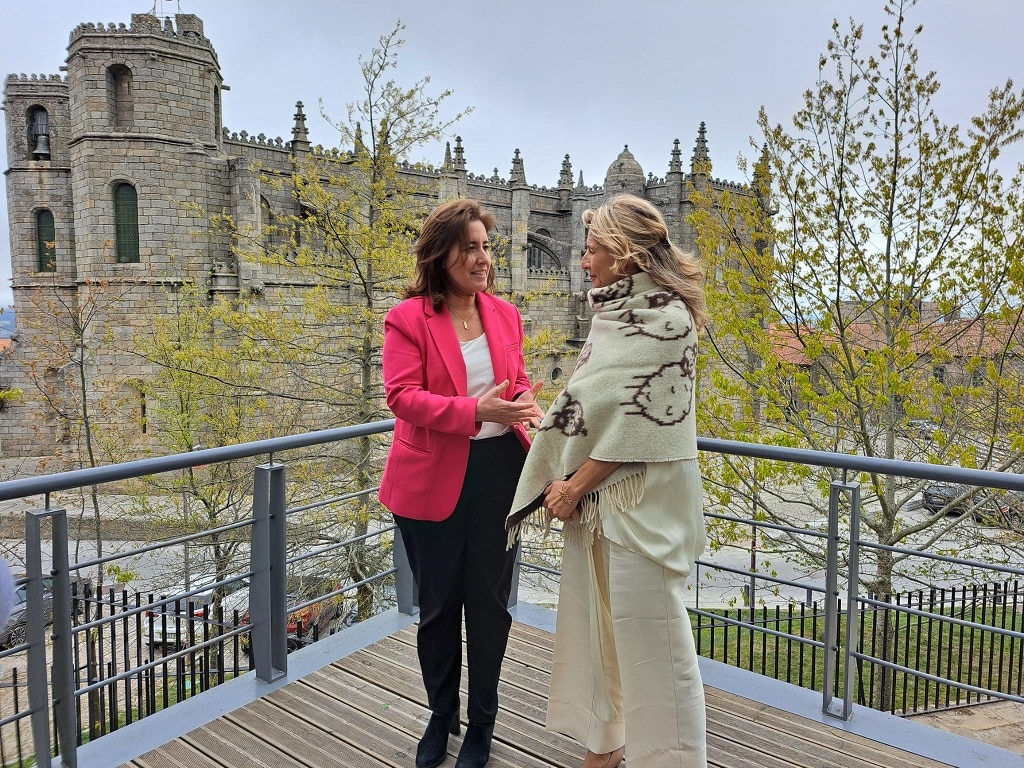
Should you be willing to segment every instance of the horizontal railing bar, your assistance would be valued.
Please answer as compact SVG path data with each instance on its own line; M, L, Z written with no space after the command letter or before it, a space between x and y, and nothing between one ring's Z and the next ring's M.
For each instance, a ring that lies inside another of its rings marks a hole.
M769 581L775 583L795 587L806 591L823 593L827 592L823 586L790 580L762 573L715 563L698 558L695 564L706 568L742 576L747 579L754 578L761 581Z
M290 515L301 512L320 508L335 503L347 501L379 491L379 485L374 487L359 490L310 503L311 504L289 507L286 511L286 515Z
M234 460L387 432L393 429L395 423L392 419L345 427L315 431L228 446L215 447L110 465L74 470L42 476L16 479L0 482L0 502L84 486L96 485L193 467L200 465Z
M687 607L687 613L714 619L719 623L748 628L778 637L824 649L825 643L817 640L769 629L760 625L718 614L711 613L698 608ZM713 631L712 627L703 626L704 630ZM798 621L800 616L793 619Z
M232 630L205 641L201 641L197 638L196 644L183 649L120 672L87 685L76 690L75 697L80 698L84 695L121 681L138 676L140 672L144 672L150 669L162 666L178 659L191 655L197 654L204 649L216 646L235 636L251 629L251 625L240 625ZM249 670L245 670L239 674L245 674Z
M955 482L967 485L986 486L1010 490L1024 490L1024 474L956 467L895 459L888 459L847 454L709 438L698 438L698 449L705 452L736 455L809 465L852 470L874 474L889 474L923 479Z
M856 544L860 547L894 552L924 559L928 559L955 564L973 566L986 570L990 570L1024 577L1024 569L1014 568L1014 567L938 554L877 543L857 538Z
M704 516L709 518L713 518L739 524L746 524L752 527L765 528L815 538L828 538L827 532L812 528L799 528L788 525L773 523L763 520L759 520L747 518L741 518L705 511Z
M114 561L142 554L171 546L181 545L216 534L252 526L253 520L252 517L216 528L192 534L188 534L172 539L162 540L158 542L131 550L121 551L105 557L78 562L68 567L72 570L81 570Z
M361 535L327 545L322 548L300 554L287 559L286 563L290 565L349 546L355 543L372 538L379 537L386 533L391 532L397 529L396 525L392 523L386 527L375 531L371 531Z
M938 613L923 611L909 606L880 601L872 598L859 597L858 602L866 605L870 605L885 610L889 610L928 619L932 621L939 621L964 627L982 630L1005 636L1024 640L1024 632L994 626L956 618ZM991 606L994 611L995 606Z
M287 612L291 613L299 611L325 601L334 597L343 595L344 593L360 587L383 579L396 573L398 569L394 567L373 575L358 582L354 582L345 586L290 608Z
M848 654L852 658L868 661L896 671L900 671L913 677L988 696L1002 700L1006 700L1024 703L1024 697L1016 695L979 687L971 684L956 681L909 668L899 664L868 656L852 649Z

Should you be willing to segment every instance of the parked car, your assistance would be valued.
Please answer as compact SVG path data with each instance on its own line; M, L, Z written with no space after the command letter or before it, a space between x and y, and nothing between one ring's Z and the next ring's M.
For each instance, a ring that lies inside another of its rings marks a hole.
M935 482L926 485L922 491L922 506L932 513L944 512L948 515L959 516L969 512L977 522L998 522L1003 516L998 499L989 488L974 488L960 484L943 482Z
M998 522L1002 527L1019 530L1024 526L1024 491L1006 490L994 491L993 499L999 510Z
M335 596L324 599L307 607L289 612L287 616L287 647L289 652L312 642L315 635L327 628L329 624L339 617L344 604L344 598ZM286 598L287 605L292 606L306 602L313 597L304 597L298 594L288 594ZM251 653L251 634L247 632L241 636L240 645L245 654ZM250 621L248 609L240 621L247 625Z
M202 623L213 619L211 612L214 602L213 589L155 607L145 613L143 633L151 649L161 648L177 650L187 643L190 623L194 625L196 638L202 637ZM235 610L240 614L248 610L248 580L232 581L221 588L228 593L222 597L221 606L225 622L232 622ZM212 579L206 579L187 588L182 584L166 590L158 596L160 600L193 591L216 582Z
M22 644L26 641L28 612L28 584L22 584L15 589L15 597L12 612L7 622L0 632L0 648L7 648ZM52 577L43 577L43 610L47 626L52 622L53 610Z

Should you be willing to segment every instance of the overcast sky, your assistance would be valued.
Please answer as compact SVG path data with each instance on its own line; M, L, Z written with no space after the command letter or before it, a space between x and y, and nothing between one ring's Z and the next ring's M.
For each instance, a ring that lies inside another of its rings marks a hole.
M4 0L0 16L0 73L56 74L64 62L69 33L79 22L128 23L133 12L198 14L217 53L227 90L223 97L224 123L230 130L290 139L295 101L305 102L311 142L335 147L336 135L318 113L320 100L329 115L344 118L347 104L360 97L359 55L367 55L400 19L406 26L395 79L406 86L429 74L431 93L452 88L451 112L470 105L475 110L451 131L462 136L468 171L508 177L515 148L520 148L529 184L556 186L563 155L570 154L575 179L581 170L587 185L603 183L606 170L626 143L646 172L665 175L674 139L679 138L687 167L700 122L705 121L714 176L740 181L735 158L750 155L758 109L763 105L772 120L788 126L805 90L815 83L818 57L832 37L831 20L862 22L872 50L885 17L881 0L420 0L46 0L33 3ZM936 69L942 88L936 103L942 119L963 124L984 109L988 90L1010 78L1024 85L1024 55L1019 38L1024 27L1024 2L1018 0L922 0L909 16L926 27L918 41L922 69ZM0 304L10 304L9 239L0 236ZM410 159L441 163L443 144Z

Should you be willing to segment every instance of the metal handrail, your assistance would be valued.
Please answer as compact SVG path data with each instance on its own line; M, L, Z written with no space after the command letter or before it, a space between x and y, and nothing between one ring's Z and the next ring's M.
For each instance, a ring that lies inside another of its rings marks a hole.
M54 520L55 530L67 526L63 510L49 508L51 492L97 485L242 458L269 457L269 461L255 468L254 517L228 525L231 529L253 525L250 577L251 627L257 678L272 681L287 673L286 616L283 576L287 563L300 559L284 557L284 523L288 514L317 506L313 504L289 510L284 506L284 466L273 459L280 452L392 431L394 419L123 463L0 482L0 501L45 495L45 509L26 513L33 534L27 551L30 601L40 600L42 580L39 527L44 516ZM860 507L858 484L839 480L831 485L828 530L801 529L763 520L728 518L735 522L827 540L829 559L826 570L825 641L802 640L826 649L827 666L823 684L823 713L846 720L851 716L854 661L868 659L896 670L904 668L857 651L857 622L860 549L874 548L921 556L920 551L869 542L858 537ZM838 469L845 472L861 472L1024 491L1024 476L1017 474L706 438L700 438L697 445L702 452L734 455ZM75 766L75 728L69 669L71 637L66 529L63 535L64 554L54 550L55 613L64 617L54 623L53 695L58 742L64 765ZM39 766L48 766L51 744L43 617L35 615L29 622L29 687L33 733ZM388 527L394 537L395 566L385 575L394 574L400 612L415 612L411 578L398 531ZM840 546L838 494L849 494L851 517L846 574L840 573L838 555ZM848 610L845 635L840 638L839 582L845 575ZM838 671L833 658L839 653L845 673L841 703L831 696ZM936 559L958 564L986 565L962 558L934 555ZM1024 575L1024 569L986 564L998 572ZM778 577L758 574L761 579L794 586L807 586ZM559 572L542 566L523 564L533 570L554 575ZM967 691L991 693L977 685L959 684ZM922 674L925 679L957 684L942 677ZM205 532L171 540L184 541L210 533ZM1005 629L1002 634L1024 638L1024 634ZM167 545L141 547L140 552ZM865 605L884 605L871 599ZM383 576L369 576L363 584ZM347 585L340 593L360 585ZM785 635L758 627L769 634ZM107 562L106 557L88 563Z

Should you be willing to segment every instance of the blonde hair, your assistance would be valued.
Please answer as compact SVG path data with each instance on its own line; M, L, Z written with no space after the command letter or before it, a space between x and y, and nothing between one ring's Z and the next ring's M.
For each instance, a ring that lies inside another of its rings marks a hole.
M703 270L697 258L692 254L684 252L669 241L667 225L655 206L642 198L621 193L597 208L584 211L582 221L596 241L609 250L614 259L616 271L626 274L625 265L630 263L650 275L657 284L679 296L686 304L699 330L709 321L703 287Z

